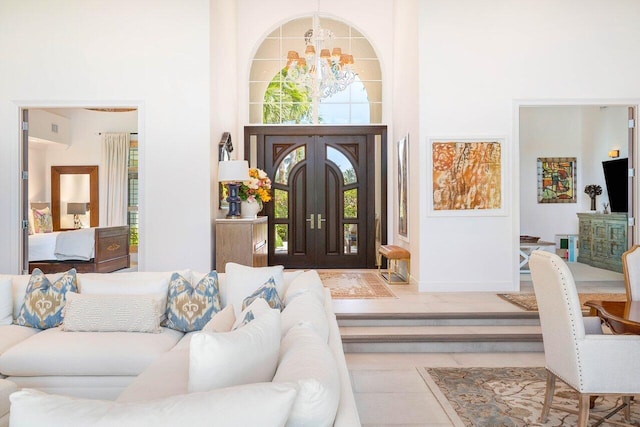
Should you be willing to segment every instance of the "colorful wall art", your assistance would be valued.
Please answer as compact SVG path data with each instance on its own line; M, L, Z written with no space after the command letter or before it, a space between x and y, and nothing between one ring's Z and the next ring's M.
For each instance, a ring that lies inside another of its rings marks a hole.
M576 157L566 157L564 158L537 158L538 203L576 203Z

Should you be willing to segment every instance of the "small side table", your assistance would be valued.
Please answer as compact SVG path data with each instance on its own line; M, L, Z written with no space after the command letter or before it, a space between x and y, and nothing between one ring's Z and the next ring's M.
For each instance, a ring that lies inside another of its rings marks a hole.
M386 280L388 284L408 284L410 279L410 252L402 247L394 245L381 245L378 251L379 255L387 259L388 261L386 276L381 271L381 261L378 266L378 274ZM406 278L403 280L393 281L392 277L394 274L398 277L402 278L398 273L398 261L405 261L407 270Z
M535 250L542 249L546 247L555 247L555 243L551 242L543 241L539 241L537 242L520 242L520 247L519 251L520 257L520 261L519 265L520 273L530 273L529 265L528 264L531 253Z

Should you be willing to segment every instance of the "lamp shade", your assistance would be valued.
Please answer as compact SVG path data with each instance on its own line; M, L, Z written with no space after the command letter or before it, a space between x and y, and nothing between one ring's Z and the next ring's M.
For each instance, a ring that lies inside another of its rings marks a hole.
M67 203L67 214L74 214L83 215L87 213L87 203L82 203L71 202Z
M248 162L245 160L229 160L227 161L223 161L218 163L218 178L219 182L237 182L246 181L249 177L249 171Z

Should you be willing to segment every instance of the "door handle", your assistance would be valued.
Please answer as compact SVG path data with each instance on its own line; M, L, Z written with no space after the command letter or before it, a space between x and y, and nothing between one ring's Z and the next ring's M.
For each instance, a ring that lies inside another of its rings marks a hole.
M326 222L326 219L322 219L322 214L318 214L318 229L322 229L322 222Z
M315 226L314 221L314 214L310 214L308 219L305 220L305 221L310 223L310 228L313 229L314 229Z

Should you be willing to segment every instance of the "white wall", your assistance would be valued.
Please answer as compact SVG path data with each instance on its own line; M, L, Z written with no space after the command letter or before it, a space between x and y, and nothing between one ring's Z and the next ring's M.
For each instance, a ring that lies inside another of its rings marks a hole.
M0 3L0 51L4 57L0 85L0 132L3 136L0 151L0 234L7 237L0 240L0 272L19 272L19 222L19 107L93 106L137 106L139 110L141 172L139 269L164 271L189 267L201 270L211 268L210 205L210 76L209 52L210 20L208 0L192 0L185 2L170 0L115 0L88 4L81 0L54 2L43 0L7 0Z
M605 99L613 105L640 99L640 83L636 78L640 57L628 54L637 50L636 41L640 39L640 3L633 0L569 0L561 2L553 0L524 0L516 2L508 0L459 0L453 3L446 0L426 0L419 3L421 165L427 165L428 136L452 135L463 136L490 135L507 136L507 215L492 217L430 217L426 216L427 192L421 192L421 240L423 244L419 260L423 273L420 277L420 289L426 291L447 290L451 291L480 290L506 291L518 289L517 255L520 209L517 183L521 175L518 166L518 111L513 107L523 100L537 102L553 100L585 104ZM428 191L431 181L425 169L420 180Z

